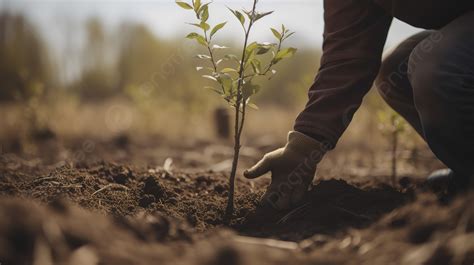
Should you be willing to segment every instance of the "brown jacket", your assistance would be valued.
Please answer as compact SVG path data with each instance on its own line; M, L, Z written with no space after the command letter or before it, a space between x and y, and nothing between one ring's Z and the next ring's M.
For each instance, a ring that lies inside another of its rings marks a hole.
M295 130L303 133L321 141L327 141L334 146L350 122L354 113L359 107L364 96L370 88L379 70L384 45L393 16L414 26L427 29L439 29L454 19L474 8L474 0L324 0L325 11L324 16L325 24L323 50L320 68L314 83L308 92L309 100L304 110L298 117L295 124Z

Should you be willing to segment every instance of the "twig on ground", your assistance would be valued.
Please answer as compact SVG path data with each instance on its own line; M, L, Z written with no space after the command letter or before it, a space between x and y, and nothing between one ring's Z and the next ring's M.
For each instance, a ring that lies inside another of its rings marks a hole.
M123 185L119 184L111 183L101 188L93 193L92 194L91 196L93 196L99 193L108 189L114 188L114 189L129 190L129 188Z
M250 237L240 236L234 236L234 241L248 245L255 245L262 246L270 248L275 248L285 250L294 250L298 248L298 244L294 242L285 241L270 239L263 239Z
M43 181L55 179L58 177L54 176L48 176L46 177L38 178L33 181L34 183L38 183Z

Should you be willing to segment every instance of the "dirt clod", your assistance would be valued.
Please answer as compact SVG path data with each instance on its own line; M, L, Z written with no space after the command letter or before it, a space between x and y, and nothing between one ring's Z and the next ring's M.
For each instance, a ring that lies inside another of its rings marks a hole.
M156 198L160 198L163 196L165 191L158 181L156 177L152 176L148 176L150 177L147 177L144 183L143 192L145 194L152 195Z
M222 193L226 192L226 186L219 184L218 184L214 186L214 190L218 193Z

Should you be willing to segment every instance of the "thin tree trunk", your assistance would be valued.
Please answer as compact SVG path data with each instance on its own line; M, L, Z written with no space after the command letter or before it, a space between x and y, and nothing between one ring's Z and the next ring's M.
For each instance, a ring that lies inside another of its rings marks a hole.
M224 222L228 223L232 217L234 210L235 177L237 173L237 167L239 162L240 144L240 138L244 129L245 115L246 100L242 93L242 87L244 80L245 73L244 64L249 36L251 29L252 31L253 21L253 17L249 22L247 30L244 29L245 35L244 46L242 52L242 58L240 61L239 77L239 81L237 85L237 99L235 103L235 111L234 134L234 157L232 161L232 168L230 172L229 183L229 195L227 199L227 206L225 210L224 217ZM252 17L255 13L257 6L257 0L253 0ZM242 115L240 118L241 105L242 107Z
M235 179L237 170L240 148L238 147L234 149L234 155L229 183L229 191L227 205L225 212L224 220L228 221L230 220L234 211L234 204L235 184Z
M229 190L227 206L225 211L224 218L224 222L229 222L232 217L234 210L235 179L237 171L240 150L241 146L240 142L241 136L243 129L245 120L246 106L246 100L243 96L242 92L242 88L245 71L244 66L246 55L246 50L249 38L249 35L254 22L251 18L247 30L244 29L245 33L245 38L243 47L242 56L240 63L239 76L239 80L237 86L237 98L235 108L234 136L234 153L232 167L230 176L229 181ZM257 2L257 0L254 0L252 10L252 14L255 14ZM242 117L239 116L242 109Z
M234 152L232 166L229 180L229 184L228 199L226 208L224 216L224 219L226 222L230 220L234 211L234 202L235 184L235 180L238 164L240 149L240 142L239 127L240 121L239 116L240 108L237 108L235 115L236 117L234 127L235 125L234 146Z

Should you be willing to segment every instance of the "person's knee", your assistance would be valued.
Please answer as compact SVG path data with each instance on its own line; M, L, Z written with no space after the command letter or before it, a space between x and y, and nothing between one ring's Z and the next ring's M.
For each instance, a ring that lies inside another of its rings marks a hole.
M448 31L435 33L417 45L410 56L408 63L408 76L412 87L415 106L418 112L427 138L435 138L438 136L432 132L451 130L456 127L457 117L458 110L472 93L467 84L473 81L472 72L474 68L474 64L471 59L473 54L469 47L472 42L472 36L468 36L457 34L457 32Z
M378 92L385 101L390 105L392 101L396 101L397 98L400 98L400 95L404 94L404 90L410 89L410 86L407 80L407 63L408 53L399 51L396 49L389 55L383 60L379 73L375 81L375 86Z
M408 64L408 73L410 83L413 89L414 101L418 111L423 111L423 109L429 109L436 108L436 105L445 104L454 100L458 91L463 88L465 80L465 76L466 67L464 67L465 61L459 53L457 49L455 41L444 39L442 35L435 34L422 42L415 48L410 56Z
M394 97L401 94L405 94L407 89L411 89L408 79L408 59L413 50L421 41L429 36L433 31L423 31L412 36L401 43L392 51L386 56L382 62L379 73L375 81L375 86L380 95L390 104Z

